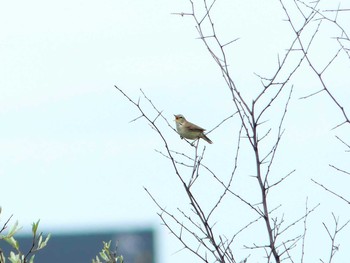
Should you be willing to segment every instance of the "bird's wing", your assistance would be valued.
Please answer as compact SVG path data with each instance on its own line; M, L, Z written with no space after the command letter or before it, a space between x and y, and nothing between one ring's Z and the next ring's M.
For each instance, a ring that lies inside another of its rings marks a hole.
M186 128L187 128L192 131L195 131L202 132L206 130L202 128L201 127L196 125L192 123L187 121L186 125L185 123Z

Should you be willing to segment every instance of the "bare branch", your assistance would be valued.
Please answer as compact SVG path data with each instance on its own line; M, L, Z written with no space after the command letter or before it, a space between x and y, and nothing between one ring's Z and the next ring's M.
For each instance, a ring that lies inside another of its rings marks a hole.
M323 185L312 179L311 180L311 181L318 185L328 192L336 196L344 201L348 204L350 204L350 201L349 201L340 195L330 190L326 187Z
M338 168L333 165L329 164L329 166L335 169L340 172L350 175L350 172L348 172L339 168Z
M341 226L339 226L339 218L336 218L333 212L332 214L335 226L334 232L332 234L331 232L328 228L326 224L323 221L323 225L328 235L331 240L331 249L329 259L329 263L331 263L335 254L339 249L340 245L338 243L336 246L335 241L337 236L339 232L343 230L348 224L350 221L350 220L349 220Z

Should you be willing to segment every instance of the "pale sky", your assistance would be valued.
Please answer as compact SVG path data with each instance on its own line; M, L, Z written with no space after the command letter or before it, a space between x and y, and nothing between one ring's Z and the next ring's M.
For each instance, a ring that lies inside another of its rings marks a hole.
M113 86L117 85L136 100L143 95L139 92L141 88L173 124L173 114L181 113L197 124L209 130L233 112L233 104L220 72L200 40L191 18L171 15L176 12L190 12L190 6L187 0L178 1L76 0L53 2L41 0L28 1L9 1L1 4L0 13L0 118L2 123L0 132L1 222L11 214L27 231L32 222L40 219L42 231L100 229L152 226L157 230L158 262L200 262L186 251L176 252L182 248L161 224L157 215L158 209L142 188L147 187L162 204L173 211L178 207L186 207L188 202L169 162L154 150L164 150L161 140L144 120L128 123L140 114ZM308 262L315 262L320 258L326 260L330 246L322 222L331 223L331 212L335 212L343 223L350 218L349 207L311 182L311 177L350 199L348 192L349 178L330 168L327 164L333 164L349 171L349 155L334 136L338 135L349 143L350 125L334 130L330 130L344 120L340 112L325 94L305 100L297 99L320 89L319 83L310 72L301 70L291 82L295 87L285 125L286 130L274 172L276 178L295 169L295 173L279 191L272 193L271 207L283 203L282 210L289 222L303 215L307 195L310 208L321 202L320 208L310 218L310 228ZM236 82L246 96L251 96L259 86L260 81L253 73L269 75L275 71L278 53L283 54L292 38L278 1L265 1L263 5L254 1L217 1L217 29L226 41L240 38L230 49L229 57ZM238 119L232 119L209 135L215 144L207 145L205 161L224 177L231 172ZM350 115L350 66L349 59L340 58L326 77L335 94ZM217 216L218 228L230 235L256 216L241 203L235 200L222 208ZM238 193L257 196L256 182L248 176L255 172L247 157L242 163L242 168L234 188ZM340 250L336 255L336 263L349 259L350 227L339 235ZM192 154L192 149L176 134L163 125L165 134L174 150ZM210 203L215 189L209 180L198 190L204 203ZM318 56L321 64L327 57L327 44L334 48L334 42L327 38L327 42L320 42L315 49L319 48L325 56ZM238 245L237 252L242 259L252 253ZM248 231L244 241L252 242L255 231ZM325 30L331 36L335 28L330 27ZM300 225L295 231L300 234L304 226ZM252 263L262 260L251 256Z

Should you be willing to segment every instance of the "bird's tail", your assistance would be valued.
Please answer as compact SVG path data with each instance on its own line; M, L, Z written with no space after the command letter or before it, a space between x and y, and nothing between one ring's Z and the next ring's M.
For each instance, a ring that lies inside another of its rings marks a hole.
M214 143L203 133L202 132L202 137L201 138L208 142L210 144Z

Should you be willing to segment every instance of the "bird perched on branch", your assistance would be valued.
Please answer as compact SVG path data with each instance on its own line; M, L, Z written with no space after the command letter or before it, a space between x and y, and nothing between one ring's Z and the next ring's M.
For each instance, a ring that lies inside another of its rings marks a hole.
M184 116L180 114L176 115L173 116L175 116L176 128L181 138L187 138L185 139L195 140L201 138L211 144L213 143L204 133L205 129L202 128L186 120Z

